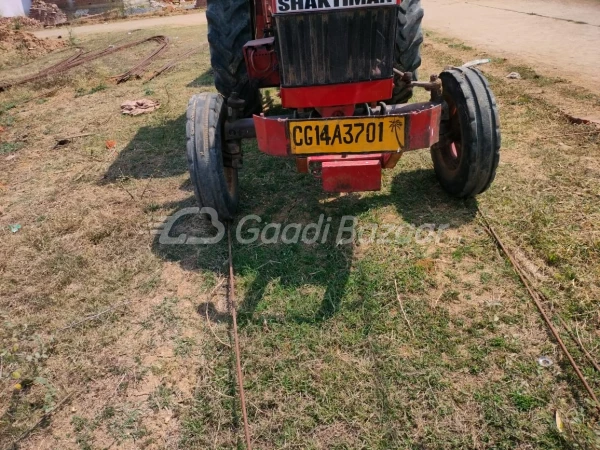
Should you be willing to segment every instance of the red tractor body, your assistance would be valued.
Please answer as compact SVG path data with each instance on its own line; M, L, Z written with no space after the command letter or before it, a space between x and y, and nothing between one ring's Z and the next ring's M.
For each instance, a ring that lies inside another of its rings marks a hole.
M237 172L242 162L241 139L256 138L261 152L274 156L295 158L298 170L321 178L324 190L336 193L381 189L381 170L393 168L405 151L427 148L438 153L436 173L454 186L443 186L457 196L476 195L489 186L496 168L500 143L495 103L484 78L476 71L464 68L466 78L473 78L472 83L461 83L460 74L444 83L444 76L434 76L426 83L416 82L415 72L420 63L419 48L422 41L420 0L209 0L207 13L213 66L217 88L225 98L228 107L216 112L213 126L219 137L212 144L189 132L203 125L197 118L199 104L206 105L207 98L192 100L188 110L188 138L194 141L188 148L190 170L201 205L215 207L224 218L231 218L237 204ZM486 166L472 179L474 156L465 153L464 137L470 114L485 122L475 133L475 146L486 154ZM261 112L259 88L278 88L282 107L290 111L288 115L268 116ZM415 85L431 91L430 102L407 104ZM212 184L200 179L204 170L214 170L220 163L224 166ZM468 102L467 84L475 90L476 106ZM450 84L459 86L458 98L451 97ZM212 162L206 160L210 155L220 161ZM478 97L486 101L481 106ZM491 142L487 135L495 134ZM220 147L213 152L211 145ZM208 128L202 136L210 135Z
M394 50L399 0L257 0L255 39L244 45L244 56L249 79L261 88L279 87L282 107L290 109L316 110L320 117L300 120L254 116L254 122L259 149L268 155L296 157L299 171L319 173L325 190L332 192L379 190L381 186L381 168L394 168L398 159L394 156L406 150L432 147L438 140L441 106L433 104L403 112L397 108L392 118L389 111L376 110L381 117L349 119L355 112L356 105L365 104L378 109L378 103L392 98L394 83Z

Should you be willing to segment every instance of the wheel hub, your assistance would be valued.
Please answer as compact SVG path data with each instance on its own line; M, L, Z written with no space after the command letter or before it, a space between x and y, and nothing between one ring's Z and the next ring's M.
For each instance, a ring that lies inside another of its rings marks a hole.
M448 106L449 118L441 122L441 127L439 148L441 153L442 159L447 169L452 172L457 171L460 165L463 153L462 150L462 136L458 111L454 102L448 95L444 99Z

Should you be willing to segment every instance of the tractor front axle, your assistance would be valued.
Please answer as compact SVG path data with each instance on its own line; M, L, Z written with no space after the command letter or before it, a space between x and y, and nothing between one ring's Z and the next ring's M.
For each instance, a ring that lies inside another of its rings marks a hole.
M426 102L421 103L398 105L382 105L368 109L368 115L364 116L312 118L300 119L291 116L274 116L256 115L251 119L240 119L232 122L225 121L224 138L229 142L256 138L260 152L273 156L296 157L299 172L310 172L321 177L325 192L350 192L380 189L381 169L393 168L404 152L429 147L438 142L442 107L441 103Z

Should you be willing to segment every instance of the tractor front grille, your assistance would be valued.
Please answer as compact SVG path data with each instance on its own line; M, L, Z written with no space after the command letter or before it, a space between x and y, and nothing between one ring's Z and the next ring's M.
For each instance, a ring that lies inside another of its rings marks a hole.
M393 61L396 24L396 6L384 7L360 8L321 12L275 15L277 48L283 87L290 87L335 84L374 80L389 78L393 77Z

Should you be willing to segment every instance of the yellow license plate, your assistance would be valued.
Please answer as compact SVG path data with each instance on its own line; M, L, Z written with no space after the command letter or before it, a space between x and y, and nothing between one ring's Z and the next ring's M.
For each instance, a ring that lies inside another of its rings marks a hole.
M304 155L315 154L388 152L401 150L404 146L405 140L405 118L400 116L387 116L383 117L366 117L331 119L289 121L288 127L292 154Z

